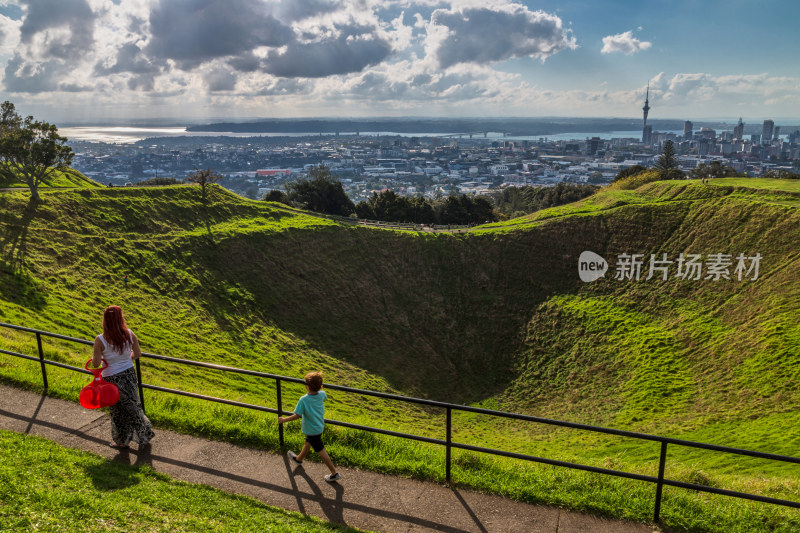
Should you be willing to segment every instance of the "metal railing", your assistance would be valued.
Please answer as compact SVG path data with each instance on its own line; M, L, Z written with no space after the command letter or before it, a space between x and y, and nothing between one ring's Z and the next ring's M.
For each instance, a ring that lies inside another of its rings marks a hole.
M654 520L659 522L663 487L670 486L800 509L800 502L786 500L674 480L665 477L665 470L668 445L685 447L739 455L796 464L800 464L800 458L640 433L500 411L385 393L325 383L325 389L339 391L444 409L445 413L445 434L443 439L433 438L334 420L326 419L326 424L418 441L445 447L445 479L451 481L451 449L458 449L535 462L652 483L656 485ZM452 438L452 411L467 412L624 437L660 443L658 476L638 474L454 442ZM303 379L203 362L176 358L144 352L141 357L274 380L276 384L276 407L272 408L143 383L140 364L141 358L136 360L140 400L144 409L144 398L143 389L147 389L281 415L289 413L282 408L281 382L304 384ZM39 362L41 366L44 388L48 388L46 364L83 373L92 374L83 368L45 359L42 344L42 336L54 338L91 346L94 342L86 340L0 322L1 327L32 333L36 336L38 358L0 348L0 353ZM283 425L278 425L280 446L284 445Z

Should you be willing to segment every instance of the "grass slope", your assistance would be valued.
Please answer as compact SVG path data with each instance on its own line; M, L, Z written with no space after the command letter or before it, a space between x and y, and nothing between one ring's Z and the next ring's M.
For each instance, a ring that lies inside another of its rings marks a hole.
M41 205L30 206L23 192L0 195L0 320L86 338L96 335L103 307L119 302L148 351L291 375L320 367L329 382L469 403L799 456L800 440L783 429L800 423L798 385L800 342L797 234L800 191L794 181L724 179L706 185L690 181L649 183L635 190L607 190L584 200L462 235L406 233L336 225L330 221L242 199L216 188L206 204L194 187L45 191ZM511 496L646 520L652 500L649 487L620 485L617 481L457 454L456 480ZM455 415L456 441L654 474L658 447L618 439L491 420L481 416ZM603 280L584 285L577 277L577 259L587 249L611 260L619 254L762 254L761 275L757 281L614 280L612 271ZM800 500L799 469L746 459L671 450L668 476ZM274 448L277 440L273 419L151 393L147 411L159 424ZM344 463L441 480L440 451L334 429L330 449ZM331 418L443 437L442 413L333 393L329 409ZM275 387L243 376L235 378L148 361L144 379L154 383L271 406ZM702 522L712 515L718 524L734 524L742 512L769 530L797 525L779 510L755 510L702 497L700 503L675 491L673 525L684 529L714 530ZM40 383L37 365L2 358L0 376L20 384ZM46 357L81 366L90 354L76 346L47 340ZM53 392L73 398L85 378L54 370ZM5 349L35 353L30 336L0 330L0 343ZM284 405L291 406L301 391L284 391ZM300 442L295 430L289 430L289 443ZM692 509L698 504L705 514L701 520Z
M101 187L101 185L87 177L80 172L71 168L67 168L63 170L56 170L41 183L40 187L78 188L89 187ZM27 186L22 180L11 180L4 176L0 176L0 188L27 188Z
M205 531L233 532L248 531L268 531L288 533L357 532L355 528L327 523L315 518L268 506L247 497L231 495L206 486L176 481L154 471L147 465L132 466L105 460L95 455L65 448L42 438L0 431L0 516L3 531L44 531L48 532L153 531L188 532Z

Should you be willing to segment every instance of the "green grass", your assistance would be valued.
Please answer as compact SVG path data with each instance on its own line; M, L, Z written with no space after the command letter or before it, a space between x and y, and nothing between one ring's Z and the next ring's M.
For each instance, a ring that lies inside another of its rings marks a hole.
M635 190L605 190L590 198L465 235L419 234L341 226L331 221L239 198L215 187L207 203L193 187L91 189L43 192L43 203L30 207L25 192L0 194L0 320L88 339L97 334L103 307L120 303L146 351L295 376L320 368L330 383L430 398L796 456L800 455L800 440L783 429L797 426L800 403L800 294L796 182L772 180L713 180L710 187L692 180L649 183ZM527 501L551 503L646 521L652 512L652 487L638 483L469 455L453 471L457 482ZM454 441L654 475L658 448L646 443L461 414L454 415ZM586 249L610 259L620 254L762 253L762 277L756 282L617 281L612 277L587 285L577 279L577 256ZM278 451L274 417L147 391L147 413L160 426ZM668 474L798 500L799 469L750 459L671 449ZM440 449L333 428L329 448L340 464L442 481L444 457ZM666 523L680 530L708 531L707 516L735 531L739 514L757 531L792 530L792 515L783 510L674 490ZM144 375L148 383L274 407L274 383L145 360ZM329 418L440 438L445 437L442 412L330 392ZM42 381L36 364L0 356L0 379L34 388ZM91 354L85 347L46 338L45 357L81 367ZM85 377L53 368L50 393L75 400ZM35 341L30 335L0 330L0 347L35 355ZM283 407L291 409L302 390L286 386ZM297 427L286 434L290 446L301 443Z
M101 185L87 177L78 171L71 168L67 168L63 170L57 170L47 177L40 186L41 188L54 187L75 187L79 188L88 187L101 187ZM22 181L5 177L0 177L0 188L23 188L27 189L27 185Z
M133 466L106 460L93 454L65 448L44 439L0 430L0 529L7 531L75 532L80 531L166 531L177 532L218 531L222 532L269 531L292 533L335 532L357 532L354 528L327 523L315 518L265 505L251 498L233 495L202 485L176 481L146 465Z

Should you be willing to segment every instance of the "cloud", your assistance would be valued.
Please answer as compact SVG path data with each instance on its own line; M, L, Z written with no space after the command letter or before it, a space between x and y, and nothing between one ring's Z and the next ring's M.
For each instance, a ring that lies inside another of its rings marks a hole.
M330 0L281 0L277 5L275 9L275 16L281 20L295 21L299 21L335 11L340 7L339 2Z
M73 59L80 56L86 49L91 49L94 43L94 24L96 17L86 0L60 0L56 2L48 2L30 1L25 3L27 10L20 29L20 42L30 47L34 56L41 58Z
M17 54L7 62L4 72L4 85L6 90L10 92L16 92L37 93L51 91L59 84L61 74L65 73L62 62L54 60L36 64L27 62Z
M461 63L488 64L513 58L530 57L542 60L562 50L578 48L570 30L565 30L559 17L540 11L531 11L526 7L516 3L492 8L440 9L435 10L428 25L428 50L436 59L442 69Z
M20 41L20 33L21 21L12 19L6 16L0 15L0 54L4 54L13 55L13 51L18 45Z
M263 69L270 74L281 77L322 77L359 72L368 66L378 64L392 53L392 47L388 42L372 34L351 34L343 33L337 37L309 43L296 42L286 46L284 50L270 54L264 61Z
M231 91L235 89L237 79L235 73L229 69L221 67L216 67L207 72L203 75L203 79L209 91L213 92L222 91Z
M151 39L145 50L153 58L174 60L183 70L191 70L204 62L223 57L233 57L248 53L259 46L280 47L294 40L293 30L273 17L267 4L256 0L172 0L158 4L151 12L149 18Z
M606 54L620 52L629 55L645 50L651 47L652 43L647 41L641 41L633 37L631 30L620 34L607 36L602 38L603 46L600 52Z
M114 64L108 67L99 62L95 68L96 74L110 74L127 72L137 74L147 74L159 72L164 67L155 64L148 58L143 53L139 46L134 43L126 43L120 47L117 53Z

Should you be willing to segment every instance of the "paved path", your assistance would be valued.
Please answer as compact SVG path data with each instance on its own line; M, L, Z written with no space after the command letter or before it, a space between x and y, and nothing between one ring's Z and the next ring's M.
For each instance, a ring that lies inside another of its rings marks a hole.
M71 448L92 452L112 460L133 464L146 464L177 479L213 486L228 492L250 496L267 504L319 517L325 520L372 531L414 533L424 532L473 533L516 532L523 533L649 533L659 530L652 526L601 518L551 507L530 505L467 490L353 469L340 469L342 480L337 484L328 484L322 479L327 470L321 463L307 463L295 468L284 456L159 429L149 452L140 452L134 444L127 452L109 448L110 424L107 414L84 409L77 404L0 384L0 428L44 437Z

